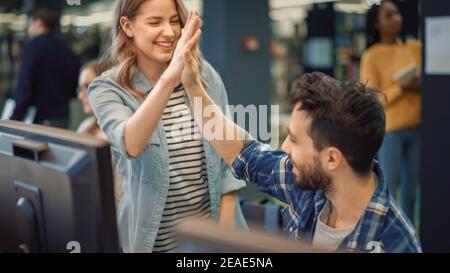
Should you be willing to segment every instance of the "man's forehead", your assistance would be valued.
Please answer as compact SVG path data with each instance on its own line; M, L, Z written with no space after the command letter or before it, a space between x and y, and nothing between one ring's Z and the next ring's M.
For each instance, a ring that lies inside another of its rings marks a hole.
M307 111L301 109L301 104L299 103L297 104L296 104L292 112L289 124L289 129L292 134L295 134L300 130L308 129L311 123L311 118Z

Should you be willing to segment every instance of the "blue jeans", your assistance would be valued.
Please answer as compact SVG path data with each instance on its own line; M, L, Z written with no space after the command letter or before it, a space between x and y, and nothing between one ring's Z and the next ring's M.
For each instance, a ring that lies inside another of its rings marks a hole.
M420 161L420 138L419 127L411 127L413 128L402 129L386 133L383 143L378 155L381 166L384 172L385 179L389 186L391 192L395 197L398 186L400 187L400 204L405 213L413 224L415 215L416 197L419 193Z

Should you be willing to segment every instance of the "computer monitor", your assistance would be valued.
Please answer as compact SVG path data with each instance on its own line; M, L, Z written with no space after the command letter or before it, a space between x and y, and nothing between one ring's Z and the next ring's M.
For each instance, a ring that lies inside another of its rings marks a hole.
M92 137L78 135L70 131L12 121L0 121L0 252L78 252L85 253L108 252L118 252L119 248L115 212L113 178L109 143Z
M178 244L178 251L182 253L317 253L330 252L322 249L315 248L303 243L290 241L283 237L256 230L249 231L241 230L214 223L209 221L195 219L191 219L179 225L177 232Z

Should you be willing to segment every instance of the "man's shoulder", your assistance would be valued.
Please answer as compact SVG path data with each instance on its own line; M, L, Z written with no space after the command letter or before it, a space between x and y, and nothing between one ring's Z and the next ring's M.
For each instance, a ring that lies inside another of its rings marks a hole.
M56 46L54 45L60 46L67 47L63 40L60 39L60 38L53 35L45 34L41 35L40 35L30 40L27 44L30 46L37 47L35 48L44 47L48 47L48 45Z
M382 232L382 238L384 249L388 252L422 252L419 238L416 231L414 227L403 211L391 196L389 198L388 209L386 213L386 220Z

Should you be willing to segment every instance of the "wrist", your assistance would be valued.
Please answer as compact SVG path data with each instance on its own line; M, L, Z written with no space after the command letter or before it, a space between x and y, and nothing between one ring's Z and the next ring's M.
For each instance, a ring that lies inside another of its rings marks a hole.
M201 93L203 87L202 83L200 79L197 79L193 80L185 81L183 84L185 88L189 89L189 91L196 93Z
M176 78L169 75L165 72L161 75L161 76L158 82L164 86L169 86L171 91L179 84L179 80L176 79Z
M187 82L184 84L186 88L194 92L201 92L202 85L200 80L194 80L196 81Z

